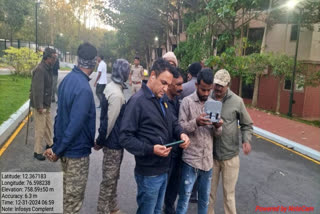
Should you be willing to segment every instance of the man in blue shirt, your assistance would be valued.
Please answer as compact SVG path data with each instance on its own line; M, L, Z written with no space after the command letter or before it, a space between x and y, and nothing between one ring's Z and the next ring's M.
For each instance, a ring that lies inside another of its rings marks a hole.
M64 78L59 87L57 114L55 118L54 131L54 142L53 147L46 150L45 155L52 161L57 161L60 157L63 171L63 203L64 213L79 213L83 200L88 176L89 166L89 156L94 143L96 118L95 105L92 91L89 82L89 77L95 68L96 62L97 51L95 47L88 43L80 45L77 52L78 56L78 66L75 66L71 72Z
M164 146L175 139L180 139L186 141L179 146L186 148L189 144L189 137L184 134L176 118L172 116L167 103L162 99L172 81L175 68L170 65L168 61L161 58L154 62L151 70L150 77L147 84L143 83L141 90L134 94L128 102L122 119L120 137L119 142L123 147L135 156L136 163L135 170L135 177L137 185L137 199L138 207L137 214L144 214L148 213L161 214L161 210L163 204L171 158L170 155L171 147Z

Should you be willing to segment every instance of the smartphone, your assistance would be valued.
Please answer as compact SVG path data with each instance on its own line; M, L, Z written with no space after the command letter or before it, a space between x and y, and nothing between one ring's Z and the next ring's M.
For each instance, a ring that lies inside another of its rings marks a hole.
M184 140L179 140L181 141L177 141L167 144L163 145L167 147L173 147L171 146L178 145L184 143Z

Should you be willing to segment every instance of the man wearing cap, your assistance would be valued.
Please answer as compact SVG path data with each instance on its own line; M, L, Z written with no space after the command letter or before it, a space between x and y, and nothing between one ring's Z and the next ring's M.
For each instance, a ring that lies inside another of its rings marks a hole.
M168 52L167 53L163 55L163 59L167 60L172 66L176 67L178 66L178 62L176 57L174 53L170 51Z
M197 75L202 68L201 64L197 62L195 62L190 65L188 69L188 80L190 76L192 78L182 85L183 86L183 90L179 98L182 100L184 97L188 96L193 93L196 89L196 87L195 85L197 81Z
M43 59L33 72L32 78L30 98L30 105L33 109L33 115L35 122L35 135L34 154L34 158L41 161L45 160L45 158L42 154L44 150L42 143L45 141L48 147L52 146L53 143L52 138L52 123L50 111L51 102L52 94L52 68L57 58L55 50L51 48L47 47L43 54Z
M117 198L117 185L120 174L120 168L123 156L123 149L120 145L119 140L119 129L120 124L118 120L120 120L124 110L125 98L123 90L128 88L125 84L128 78L130 70L130 66L127 60L121 59L117 59L113 65L112 72L111 81L107 86L104 91L106 102L102 101L101 121L99 131L99 135L96 141L95 149L98 150L103 147L103 154L104 152L102 171L102 181L100 185L100 190L97 211L98 214L120 214L121 212L118 207Z
M217 187L219 182L220 172L222 177L222 181L224 198L224 209L226 214L236 214L235 189L238 177L240 163L239 162L239 134L238 123L240 126L240 130L242 138L242 148L245 155L249 154L251 150L251 145L250 145L253 127L252 128L253 123L249 115L243 102L242 98L233 93L229 88L231 78L227 70L224 69L217 71L214 77L214 82L212 98L223 103L222 108L221 117L223 120L222 136L216 136L214 140L213 154L214 162L210 198L208 214L214 214L214 204L215 206Z
M96 65L96 61L97 51L95 47L89 43L84 43L79 46L77 51L78 59L78 66L75 66L63 80L59 86L58 93L58 103L57 114L55 118L54 131L54 143L53 147L46 150L45 155L52 161L57 161L60 157L63 174L63 207L64 213L74 214L79 213L83 202L88 177L89 165L89 156L91 153L91 149L94 145L96 117L96 112L93 94L92 90L89 84L90 79L89 77L92 73Z
M134 60L134 64L131 68L131 70L129 76L129 83L131 87L132 93L133 94L140 90L142 83L142 81L144 77L144 70L142 66L140 64L140 58L136 56Z

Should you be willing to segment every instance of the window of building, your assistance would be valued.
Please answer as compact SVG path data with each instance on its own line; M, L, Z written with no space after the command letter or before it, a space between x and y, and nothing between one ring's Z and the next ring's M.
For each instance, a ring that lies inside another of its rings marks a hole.
M246 50L246 55L249 55L253 53L259 53L261 48L261 45L263 37L264 32L264 28L251 28L249 29L248 40L248 46Z
M291 29L290 41L296 41L297 40L298 26L299 25L293 25L292 24Z
M291 80L285 80L284 87L285 90L291 90Z
M291 90L291 80L285 80L284 86L284 90ZM304 86L300 84L296 81L295 82L295 91L302 91L304 90Z

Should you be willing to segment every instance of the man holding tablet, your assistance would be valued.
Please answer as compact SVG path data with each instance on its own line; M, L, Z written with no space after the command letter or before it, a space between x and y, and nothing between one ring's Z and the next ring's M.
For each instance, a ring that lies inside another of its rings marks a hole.
M186 214L188 209L188 204L195 181L198 180L198 214L206 214L207 212L209 201L209 191L211 183L213 160L212 154L213 148L213 143L212 143L214 135L219 135L222 131L222 120L218 123L212 123L211 121L204 112L204 103L208 100L213 84L213 71L210 69L203 69L197 74L196 91L190 95L184 98L180 106L179 117L179 123L185 132L190 135L190 146L183 151L182 160L183 161L182 166L181 178L178 203L176 213L179 214Z

